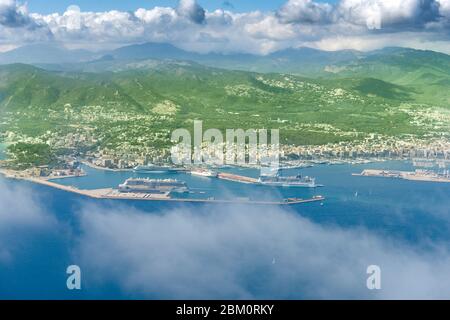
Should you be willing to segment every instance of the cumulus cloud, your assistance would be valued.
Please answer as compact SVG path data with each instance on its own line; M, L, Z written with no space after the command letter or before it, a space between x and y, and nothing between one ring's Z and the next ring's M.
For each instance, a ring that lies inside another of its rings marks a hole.
M333 7L329 4L325 3L317 3L312 0L290 0L285 3L278 12L278 16L285 22L292 23L290 22L303 23L327 23L331 22L332 11Z
M0 0L0 48L4 48L3 51L19 46L24 43L40 41L47 41L52 39L52 36L46 26L33 19L28 12L27 6L18 2L15 0Z
M15 0L0 0L0 25L8 27L21 27L29 24L31 21L28 16L27 8L23 5L19 5Z
M80 216L83 235L78 242L77 257L82 263L85 276L91 281L117 283L127 294L138 297L180 299L225 298L251 299L278 298L364 298L411 299L448 298L450 259L448 248L437 248L424 252L415 250L407 245L371 234L364 230L345 230L317 225L289 211L274 208L262 210L254 208L235 206L194 208L186 207L153 214L138 211L129 207L117 208L88 206L84 208ZM366 289L367 267L374 264L380 266L382 271L382 290L373 292Z
M32 190L26 187L15 185L11 183L6 184L2 178L0 178L0 263L7 263L12 261L16 247L21 241L21 235L34 231L46 229L55 225L54 217L47 214L43 208L39 199L34 196Z
M314 2L314 0L290 0L278 11L278 15L286 22L291 23L320 23L318 24L331 23L338 24L343 23L364 26L370 29L387 29L394 26L398 32L403 29L422 28L428 23L439 21L445 14L447 0L404 0L400 1L382 0L342 0L335 5Z
M205 10L194 0L181 0L176 7L140 8L133 12L126 12L115 10L103 12L86 12L69 9L63 14L56 13L44 15L39 13L28 13L25 6L14 0L0 0L0 23L8 27L0 29L0 44L4 47L39 41L56 41L66 46L102 50L140 42L167 42L188 50L200 52L246 52L264 54L272 51L289 47L307 46L316 47L320 44L329 43L340 37L344 38L361 39L361 43L352 41L356 46L345 49L365 48L365 38L374 35L382 38L384 34L399 35L414 32L414 36L410 40L427 37L431 49L439 49L443 46L437 42L448 41L450 25L450 0L341 0L333 4L311 0L289 0L277 10L273 12L254 11L237 13L230 6L212 11ZM23 32L16 32L13 27L28 28ZM414 42L419 46L422 40Z
M439 11L441 15L441 16L445 17L450 18L450 0L437 0L437 1L439 4Z
M177 12L182 16L185 16L189 18L196 23L203 23L205 20L205 10L194 0L180 0L179 4L177 8Z
M370 29L377 29L393 27L400 28L421 28L427 23L436 21L440 18L439 9L439 3L435 0L404 0L400 1L380 0L342 0L336 8L339 17L351 23L365 25Z

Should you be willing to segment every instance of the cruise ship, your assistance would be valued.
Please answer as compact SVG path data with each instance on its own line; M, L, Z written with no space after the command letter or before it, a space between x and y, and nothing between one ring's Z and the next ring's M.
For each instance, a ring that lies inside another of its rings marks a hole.
M134 168L134 171L140 173L174 173L178 172L178 169L170 167L171 166L162 166L150 164L148 165L139 165Z
M293 176L282 176L277 174L275 175L268 175L260 176L258 182L262 185L280 187L298 187L311 188L322 187L322 185L316 184L315 179L307 176L303 177L301 175Z
M155 193L159 194L170 193L183 193L188 191L188 188L185 182L173 179L153 179L131 178L126 180L123 184L120 184L118 188L119 192L128 193Z

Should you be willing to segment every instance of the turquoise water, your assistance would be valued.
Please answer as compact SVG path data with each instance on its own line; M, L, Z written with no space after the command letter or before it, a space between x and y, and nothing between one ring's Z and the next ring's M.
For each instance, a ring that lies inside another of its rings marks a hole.
M212 196L217 198L244 197L261 200L294 197L306 198L319 194L327 197L323 204L314 203L290 207L295 213L308 219L318 225L348 230L365 229L376 235L410 245L419 250L427 250L432 247L439 246L450 249L450 184L352 176L352 173L359 173L366 168L394 169L409 170L413 169L410 163L395 161L358 165L321 165L310 168L290 170L291 174L301 174L316 177L318 183L326 187L314 189L292 188L274 188L242 184L214 179L195 177L181 173L164 175L150 174L136 174L132 172L115 172L84 168L88 173L87 177L60 179L59 183L85 189L91 189L117 186L129 177L176 178L187 182L193 193L185 196L202 198ZM66 274L60 271L72 262L74 247L83 228L80 224L78 213L80 206L91 204L115 208L124 206L128 210L138 209L150 215L160 214L168 209L183 208L184 205L160 202L120 201L95 200L59 190L22 181L2 180L6 186L31 188L35 196L41 199L47 211L57 218L63 226L63 231L55 233L40 233L33 235L26 233L15 233L12 239L20 239L20 244L26 247L15 259L13 263L3 268L0 259L0 298L106 298L127 299L130 295L118 288L118 283L110 282L92 285L80 293L68 292L65 286ZM248 169L228 169L239 174L257 177L259 171ZM206 208L210 211L215 211L215 205L195 204L188 208ZM266 207L262 206L256 210L264 211ZM167 297L154 294L154 298ZM132 297L142 297L137 294Z

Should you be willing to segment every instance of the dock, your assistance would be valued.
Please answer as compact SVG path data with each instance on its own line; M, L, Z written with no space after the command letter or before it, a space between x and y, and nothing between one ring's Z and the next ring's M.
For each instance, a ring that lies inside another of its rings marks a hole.
M385 170L366 169L359 174L352 174L353 176L374 177L382 177L387 178L400 179L414 181L427 182L431 182L450 183L450 176L446 175L442 175L429 171L420 170L412 171Z
M261 200L255 201L247 199L236 199L224 200L211 198L205 199L179 198L174 198L170 197L169 193L154 194L152 193L122 193L117 190L112 188L96 189L81 189L71 186L62 185L52 181L43 178L31 177L18 174L14 171L6 170L0 170L0 173L4 175L7 178L27 181L38 184L43 185L64 191L95 199L122 200L155 201L181 203L199 203L222 204L240 204L263 205L289 205L287 206L317 202L322 202L326 199L322 196L314 196L313 198L305 199L296 198L284 199L277 201L265 201Z
M243 183L250 184L254 184L258 183L258 179L253 178L245 176L237 175L238 174L223 173L219 173L217 177L220 179L229 181Z
M312 198L306 199L294 198L277 201L256 201L245 199L232 199L228 200L224 199L203 199L181 198L172 198L167 194L156 194L134 193L121 193L114 189L104 190L106 192L99 198L114 200L129 200L152 201L178 202L187 203L200 203L223 204L240 204L263 205L295 205L316 202L322 202L326 199L322 196L316 196Z

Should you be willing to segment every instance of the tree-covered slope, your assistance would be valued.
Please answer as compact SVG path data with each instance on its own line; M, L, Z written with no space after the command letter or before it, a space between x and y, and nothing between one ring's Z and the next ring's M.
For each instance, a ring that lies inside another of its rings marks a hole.
M359 78L368 76L399 85L406 86L414 89L414 98L420 102L439 105L445 107L450 105L450 56L442 53L401 48L388 48L382 50L370 53L366 57L348 63L329 66L328 69L336 77L348 77Z
M434 110L434 105L416 104L417 88L395 84L372 78L313 79L283 74L264 74L211 68L188 62L164 62L151 60L142 62L118 72L87 73L52 72L25 65L12 65L0 67L1 84L0 88L2 125L2 132L21 138L35 138L44 142L74 134L78 136L89 134L84 140L94 141L92 145L113 148L123 148L129 146L156 148L169 144L170 131L180 127L192 129L192 119L204 120L204 128L277 128L281 129L282 142L295 145L335 143L363 139L372 133L390 136L415 135L422 136L428 133L431 127L415 120L423 110Z

